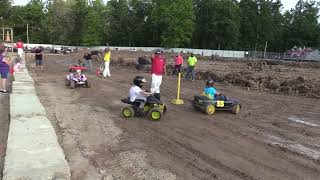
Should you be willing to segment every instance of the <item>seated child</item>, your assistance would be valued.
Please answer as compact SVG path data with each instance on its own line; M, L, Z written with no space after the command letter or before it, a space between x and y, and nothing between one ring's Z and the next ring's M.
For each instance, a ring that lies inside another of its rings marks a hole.
M141 112L143 112L143 109L145 104L147 100L147 96L151 95L151 93L145 92L146 91L141 89L143 85L146 81L146 79L145 78L140 76L136 76L133 81L133 86L130 88L129 93L129 97L131 102L134 102L136 100L142 100L142 101L139 106L140 113Z
M76 72L75 76L73 76L77 78L81 81L85 81L86 80L86 76L83 74L82 73L80 69L79 68Z
M206 86L203 90L203 91L202 95L206 96L210 99L214 99L216 95L217 96L219 94L213 86L213 80L209 79L208 81L207 79Z

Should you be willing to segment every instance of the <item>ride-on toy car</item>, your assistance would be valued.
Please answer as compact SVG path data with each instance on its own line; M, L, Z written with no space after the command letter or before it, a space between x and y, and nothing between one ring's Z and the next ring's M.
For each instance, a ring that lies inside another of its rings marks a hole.
M88 68L84 66L76 65L73 65L69 66L69 72L76 72L77 70L86 71L88 70Z
M65 81L65 85L70 87L71 89L75 89L74 88L79 86L83 86L87 88L90 88L90 85L88 81L86 76L83 74L76 74L70 73L72 74L67 75Z
M149 119L153 121L157 121L161 119L164 113L165 115L166 111L166 107L165 104L158 99L152 95L151 94L148 98L147 96L147 101L143 109L143 115L146 115ZM130 104L130 105L123 108L122 109L122 115L126 118L130 118L136 116L141 116L141 113L139 113L139 107L141 100L136 100L133 102L130 101L129 97L121 100L123 103Z
M219 95L217 96L213 99L208 98L207 96L201 95L195 95L193 101L192 100L193 107L197 110L199 110L209 115L214 114L216 110L219 111L230 111L234 114L238 114L240 112L241 106L240 102L238 100L232 99L228 97L223 95Z

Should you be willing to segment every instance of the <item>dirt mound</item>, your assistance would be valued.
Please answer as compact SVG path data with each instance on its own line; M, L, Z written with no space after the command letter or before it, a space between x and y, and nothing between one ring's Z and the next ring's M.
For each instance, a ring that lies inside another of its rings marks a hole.
M204 71L196 71L196 80L203 80L212 79L214 82L248 88L246 89L251 90L267 91L273 93L292 95L297 95L306 96L312 98L320 98L320 82L314 79L308 79L304 77L300 76L296 78L282 79L267 72L288 72L293 70L289 67L286 67L285 63L280 61L251 61L247 62L245 67L236 72L230 72L224 75L216 73L210 70ZM134 68L145 72L149 72L151 66L141 65L137 62L131 62L126 60L122 58L118 58L118 60L110 62L112 66L131 68ZM170 64L166 66L168 75L171 75L174 69L174 65ZM184 69L182 75L185 73L185 67Z

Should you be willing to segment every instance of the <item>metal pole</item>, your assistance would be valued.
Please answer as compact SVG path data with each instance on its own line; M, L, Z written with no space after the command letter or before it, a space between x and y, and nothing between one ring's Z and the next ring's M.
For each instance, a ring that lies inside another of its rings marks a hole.
M264 52L264 59L266 59L266 50L268 45L268 41L266 41Z
M28 30L29 28L27 23L27 43L29 46L29 39Z
M12 49L12 56L13 54L13 49L14 45L13 34L13 29L11 27L11 35Z

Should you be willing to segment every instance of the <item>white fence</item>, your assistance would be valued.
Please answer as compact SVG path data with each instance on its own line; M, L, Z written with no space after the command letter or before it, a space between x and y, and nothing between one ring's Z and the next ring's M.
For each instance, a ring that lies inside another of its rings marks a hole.
M231 58L244 58L245 56L245 51L238 51L220 50L200 49L179 48L174 48L166 49L159 47L126 47L110 46L111 51L112 50L127 51L140 51L151 52L157 50L155 49L160 49L164 51L165 52L173 52L177 53L182 51L196 54L204 56L215 56ZM79 46L65 46L61 45L43 44L25 44L25 46L29 48L33 48L39 46L41 46L45 48L52 48L59 49L63 47L67 47L72 49L79 48L89 48L93 50L102 50L106 48L108 46L95 46L91 47Z

